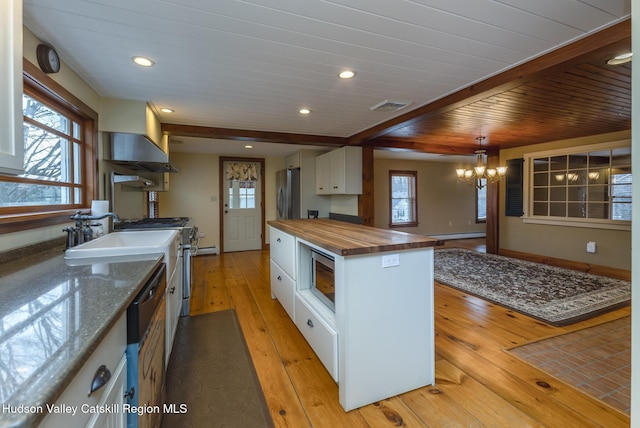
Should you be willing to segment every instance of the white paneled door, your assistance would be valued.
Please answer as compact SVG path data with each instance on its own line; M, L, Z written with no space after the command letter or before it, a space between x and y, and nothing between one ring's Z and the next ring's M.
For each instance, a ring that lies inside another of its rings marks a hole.
M261 231L262 218L261 213L261 200L260 163L256 162L230 161L224 161L225 179L223 196L224 252L231 252L261 249L262 244Z

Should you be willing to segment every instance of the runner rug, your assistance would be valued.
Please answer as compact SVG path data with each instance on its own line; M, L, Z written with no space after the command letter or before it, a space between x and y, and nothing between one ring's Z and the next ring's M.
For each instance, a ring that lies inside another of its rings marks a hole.
M165 413L162 426L167 428L182 427L198 427L221 428L236 427L273 428L273 422L235 311L231 309L200 315L180 318L177 329L174 346L167 369L165 403L176 406L176 413Z
M631 297L631 282L498 255L481 253L469 250L452 248L434 251L434 277L435 281L461 290L555 326L561 326L577 322L629 304Z

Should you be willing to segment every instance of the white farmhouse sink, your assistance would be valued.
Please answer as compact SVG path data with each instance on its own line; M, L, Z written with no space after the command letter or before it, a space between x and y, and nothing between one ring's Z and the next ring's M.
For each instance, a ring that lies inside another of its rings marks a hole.
M65 259L73 260L78 259L98 258L116 256L161 253L165 255L164 260L167 265L167 273L171 272L175 263L179 246L179 231L175 230L156 230L113 232L83 244L70 248L65 251Z

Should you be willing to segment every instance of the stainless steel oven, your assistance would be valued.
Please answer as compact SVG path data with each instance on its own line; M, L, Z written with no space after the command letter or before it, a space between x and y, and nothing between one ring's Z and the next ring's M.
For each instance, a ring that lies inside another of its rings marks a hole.
M314 249L311 249L311 285L310 290L320 301L330 309L335 312L335 262L333 257Z
M156 270L127 310L127 397L126 407L128 428L154 428L160 426L163 414L164 392L166 304L165 296L166 282L166 268L163 262Z

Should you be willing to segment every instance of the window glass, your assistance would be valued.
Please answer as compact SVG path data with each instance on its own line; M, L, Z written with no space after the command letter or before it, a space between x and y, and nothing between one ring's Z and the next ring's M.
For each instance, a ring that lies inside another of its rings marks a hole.
M413 171L390 171L390 226L410 226L417 225L417 199L416 186L417 172Z
M480 179L480 185L484 187L479 188L481 189L476 188L476 222L486 222L486 194L487 196L486 189L486 179Z
M19 207L73 206L84 203L82 196L82 173L83 145L74 135L81 135L82 124L71 115L63 112L47 104L47 102L25 93L23 99L24 173L18 176L0 176L0 208Z
M603 144L596 150L587 150L576 148L576 152L559 155L538 156L534 154L530 155L531 166L530 179L530 207L532 216L574 219L621 221L631 221L631 193L632 185L631 162L631 147L616 147L612 144L608 148Z

